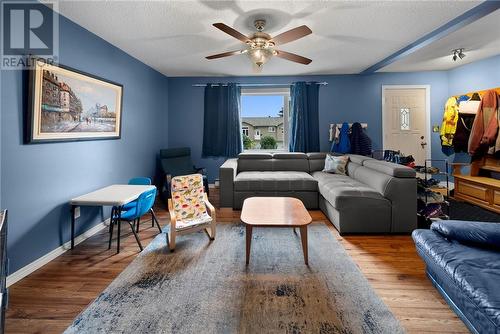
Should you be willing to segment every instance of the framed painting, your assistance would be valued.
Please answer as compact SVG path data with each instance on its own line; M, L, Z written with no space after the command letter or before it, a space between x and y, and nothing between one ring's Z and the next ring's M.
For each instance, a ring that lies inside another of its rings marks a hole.
M60 65L51 65L40 59L34 59L34 69L30 70L29 87L29 99L30 103L26 119L26 143L61 141L74 141L106 139L119 139L121 135L122 103L123 86L119 84L73 69Z

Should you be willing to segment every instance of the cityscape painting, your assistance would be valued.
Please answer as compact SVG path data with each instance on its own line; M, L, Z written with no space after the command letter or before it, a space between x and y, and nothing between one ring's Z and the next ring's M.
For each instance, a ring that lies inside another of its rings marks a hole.
M51 65L37 59L35 68L31 71L30 86L30 97L31 105L27 119L28 123L28 132L27 141L31 143L35 142L106 139L115 139L120 138L121 124L121 107L123 86L82 72L60 66Z

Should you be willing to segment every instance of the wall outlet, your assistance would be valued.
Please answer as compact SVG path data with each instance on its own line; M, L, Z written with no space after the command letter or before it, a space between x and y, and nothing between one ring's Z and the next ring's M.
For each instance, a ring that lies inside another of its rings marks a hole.
M80 208L78 205L75 209L74 214L74 218L76 219L80 217Z

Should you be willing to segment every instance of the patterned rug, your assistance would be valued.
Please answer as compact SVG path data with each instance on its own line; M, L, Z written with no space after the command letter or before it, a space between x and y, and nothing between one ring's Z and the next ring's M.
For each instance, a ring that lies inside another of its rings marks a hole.
M328 228L322 224L309 225L309 268L304 264L299 234L293 234L292 229L254 229L249 267L245 267L245 230L242 224L218 224L216 241L210 242L203 232L179 237L175 252L171 253L167 250L165 235L158 235L146 249L127 267L93 303L77 317L65 333L322 333L404 333L398 321L373 291L367 281Z

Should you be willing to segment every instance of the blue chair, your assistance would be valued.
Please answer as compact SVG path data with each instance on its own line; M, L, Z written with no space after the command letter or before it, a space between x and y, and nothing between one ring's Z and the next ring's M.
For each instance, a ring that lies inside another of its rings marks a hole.
M152 183L151 179L147 177L137 177L130 179L128 182L129 185L151 185ZM158 228L161 234L161 227L160 227L154 211L151 207L150 211L152 218L152 228L156 222ZM135 201L123 205L122 210L127 210L135 206ZM140 218L139 220L136 227L136 231L138 234L139 230Z
M113 227L115 223L118 225L118 239L117 241L119 245L120 233L121 221L125 221L129 223L130 226L141 251L143 250L143 248L135 229L135 224L138 224L140 217L151 210L154 204L156 196L156 188L152 189L142 193L137 200L128 204L133 204L135 205L130 205L128 209L122 209L120 212L118 208L113 208L112 213L112 220L110 226L110 233L108 249L111 249L111 244L113 232Z

